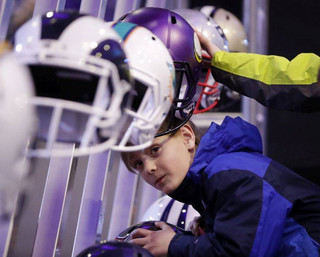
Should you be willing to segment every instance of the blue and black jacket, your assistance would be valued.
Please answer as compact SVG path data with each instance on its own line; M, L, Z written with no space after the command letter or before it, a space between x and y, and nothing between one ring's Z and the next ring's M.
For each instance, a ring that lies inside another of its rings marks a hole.
M169 245L169 256L263 256L318 256L320 247L320 188L292 171L267 157L262 154L262 141L257 128L238 117L234 119L226 117L223 123L219 125L212 123L208 131L202 138L196 153L194 161L181 185L170 196L176 200L190 204L201 214L205 221L206 234L199 237L177 233Z

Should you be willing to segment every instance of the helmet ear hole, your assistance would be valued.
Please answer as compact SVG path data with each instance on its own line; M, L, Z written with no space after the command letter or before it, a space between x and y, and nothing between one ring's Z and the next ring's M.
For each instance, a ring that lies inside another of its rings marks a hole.
M176 17L175 16L171 16L171 22L172 24L176 24L177 22Z

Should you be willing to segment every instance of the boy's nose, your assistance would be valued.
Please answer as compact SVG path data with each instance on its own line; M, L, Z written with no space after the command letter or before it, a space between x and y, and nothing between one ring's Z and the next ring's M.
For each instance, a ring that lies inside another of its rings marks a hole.
M147 173L150 174L154 173L156 170L156 165L155 161L149 160L145 162L145 168Z

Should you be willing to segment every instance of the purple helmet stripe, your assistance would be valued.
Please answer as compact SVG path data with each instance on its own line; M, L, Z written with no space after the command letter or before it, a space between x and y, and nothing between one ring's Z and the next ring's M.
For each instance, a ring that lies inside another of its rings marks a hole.
M177 226L183 229L185 229L186 218L188 209L188 205L186 204L184 204L180 212L179 218L177 224Z
M165 221L165 223L168 219L169 214L171 209L174 202L174 199L171 199L169 203L166 207L161 217L160 221Z
M48 12L42 16L42 24L41 39L58 39L62 33L65 29L67 27L75 20L83 16L87 16L85 14L81 14L74 12Z

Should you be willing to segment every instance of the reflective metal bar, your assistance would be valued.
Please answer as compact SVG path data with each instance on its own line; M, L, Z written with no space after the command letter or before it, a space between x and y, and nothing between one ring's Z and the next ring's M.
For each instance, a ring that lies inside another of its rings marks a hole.
M158 190L154 188L145 182L143 180L140 176L136 196L135 195L136 200L136 213L133 213L132 222L133 224L137 223L141 221L146 211L151 205L153 203L162 195L161 191Z
M125 1L117 1L114 14L114 20L118 19L123 15L130 11L134 10L136 5L136 0L129 0Z
M98 17L101 1L102 0L82 0L81 3L80 8L80 12L83 13L87 13L92 15Z
M109 152L103 153L90 156L86 174L84 187L83 190L79 215L73 247L72 257L78 254L84 249L95 243L97 238L97 231L99 216L101 212L103 190L107 176L107 172L106 169L108 161Z
M37 0L35 3L34 9L33 16L36 16L41 15L49 11L56 10L59 1L57 0Z
M243 5L243 23L248 34L249 42L249 51L253 53L267 54L268 30L268 0L244 0ZM243 97L242 106L242 110L244 119L257 126L261 134L263 142L264 150L267 149L267 142L266 138L267 134L266 130L267 126L267 109L263 106L254 100L247 97Z
M164 0L147 0L146 5L148 7L154 7L165 8L166 6L166 2L168 1Z
M136 193L136 187L138 179L138 176L129 172L128 171L122 161L120 163L120 158L118 158L119 164L118 174L116 183L115 194L113 203L109 229L108 234L108 239L111 240L115 238L118 234L120 232L126 228L131 225L131 221L132 213L134 205L134 201ZM115 153L119 155L121 154Z
M62 214L67 190L72 161L72 152L74 148L74 145L69 145L57 143L54 147L57 149L70 149L70 157L65 157L61 158L53 157L51 158L46 182L39 216L37 232L32 255L33 257L54 256L60 227Z
M6 39L9 26L10 18L12 14L13 4L14 1L12 0L1 0L0 4L0 41L4 41Z

